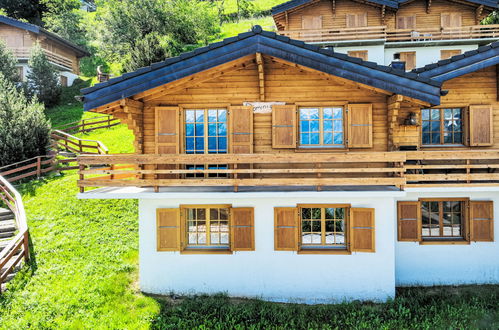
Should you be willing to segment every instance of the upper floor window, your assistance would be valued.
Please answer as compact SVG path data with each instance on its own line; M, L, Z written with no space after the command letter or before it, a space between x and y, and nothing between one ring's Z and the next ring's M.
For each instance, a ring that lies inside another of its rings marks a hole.
M194 110L185 110L185 152L189 154L218 153L227 153L227 109L196 109Z
M465 204L466 200L423 200L421 203L422 229L421 235L423 239L433 239L451 238L453 239L460 238L464 239L464 230L463 226L464 222Z
M397 16L396 22L397 24L397 29L416 29L416 16Z
M302 29L308 29L313 30L318 29L322 29L322 16L302 16Z
M422 109L422 145L442 145L447 144L452 145L459 144L457 145L463 144L463 130L462 109L458 108L449 108L445 109Z
M346 17L346 27L348 28L367 27L368 25L367 17L367 13L365 12L363 13L351 14L347 14Z
M441 16L441 27L444 28L452 28L461 27L462 25L462 17L461 13L457 12L453 12L451 13L442 13Z
M306 147L341 147L345 145L344 132L344 109L341 107L305 107L299 109L299 119L300 123L299 127L300 145Z
M335 248L346 249L347 245L346 238L346 234L347 208L342 206L328 205L325 207L308 207L305 205L300 208L301 234L301 244L302 248Z

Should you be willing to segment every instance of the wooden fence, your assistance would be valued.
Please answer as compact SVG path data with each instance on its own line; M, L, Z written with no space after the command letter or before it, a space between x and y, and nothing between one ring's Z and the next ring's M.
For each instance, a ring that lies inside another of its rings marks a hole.
M91 131L105 128L109 128L120 124L119 119L113 118L110 114L101 116L85 119L75 122L69 123L55 127L56 130L65 132L66 133L76 134L81 132L86 133Z
M97 140L81 139L65 132L58 130L54 130L51 134L52 139L58 148L67 150L68 151L80 154L82 153L87 154L107 154L108 150L104 144Z
M16 226L18 231L16 235L0 253L0 294L1 292L1 286L11 272L19 265L23 258L27 262L30 256L29 249L29 244L28 227L23 203L20 195L3 176L0 176L0 198L13 213L15 217Z

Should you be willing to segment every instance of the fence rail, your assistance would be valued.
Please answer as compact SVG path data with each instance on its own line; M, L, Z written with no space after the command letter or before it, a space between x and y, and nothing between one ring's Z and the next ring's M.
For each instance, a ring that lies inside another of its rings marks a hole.
M73 134L82 133L87 133L94 130L113 127L120 124L119 119L114 118L110 115L100 116L91 118L83 119L79 121L69 123L55 127L56 130L62 131L66 133Z
M384 39L388 42L419 41L449 40L460 39L468 39L495 38L499 37L499 23L492 25L478 25L448 28L428 28L406 29L389 29L385 26L379 26L352 28L320 29L310 30L282 30L277 32L282 35L308 42L334 42L339 41L362 40Z
M0 294L1 292L1 285L6 280L8 275L19 265L22 260L29 261L29 238L27 221L23 203L20 195L3 176L0 175L0 198L7 207L13 212L18 232L17 234L0 253Z
M99 141L95 140L81 139L72 135L67 133L60 130L55 130L50 134L53 140L59 148L67 150L73 152L77 153L102 154L107 154L108 150L104 144Z

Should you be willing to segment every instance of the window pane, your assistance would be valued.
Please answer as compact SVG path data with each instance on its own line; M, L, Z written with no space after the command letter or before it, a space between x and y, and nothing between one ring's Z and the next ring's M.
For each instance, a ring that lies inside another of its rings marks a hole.
M422 138L422 143L425 144L431 144L430 134L428 133L423 133Z
M312 232L320 232L321 230L321 222L319 221L311 221L312 227Z
M302 232L311 232L311 221L302 221Z
M333 118L336 119L342 119L343 115L343 109L341 108L334 108L333 111Z
M303 208L302 211L302 216L301 214L302 219L311 219L311 209L309 208Z
M300 136L300 142L301 144L306 145L310 144L310 135L307 133L302 133Z
M301 132L309 132L310 130L310 128L309 121L304 120L300 122Z
M422 111L422 119L425 120L429 120L430 118L430 110L428 109L424 109L420 110Z
M428 121L423 121L422 124L422 128L423 132L429 132L430 130L430 122Z
M343 121L341 120L335 120L334 123L334 131L337 132L342 132L343 130Z
M325 208L325 219L334 219L335 217L335 208Z
M331 133L324 133L324 144L333 144L333 134Z
M326 131L332 131L333 129L333 121L331 120L326 120L324 121L323 130Z
M440 133L432 133L431 136L431 143L434 144L440 144Z
M343 133L335 133L334 136L334 144L339 144L339 145L343 144Z
M217 110L208 110L208 121L211 122L216 122L217 120Z
M227 111L223 109L222 110L218 110L218 121L221 122L226 122L226 113Z
M440 132L440 121L432 121L431 124L431 131L436 132Z
M319 234L312 234L312 244L321 244L321 235Z
M319 132L319 121L310 121L310 132Z
M440 118L440 109L431 109L431 119L434 120L439 120Z
M318 145L319 143L319 133L312 133L314 134L310 134L310 144L313 145Z
M332 119L333 117L333 109L331 108L324 108L323 111L323 118L326 119Z
M312 219L321 219L321 208L313 208L311 209Z

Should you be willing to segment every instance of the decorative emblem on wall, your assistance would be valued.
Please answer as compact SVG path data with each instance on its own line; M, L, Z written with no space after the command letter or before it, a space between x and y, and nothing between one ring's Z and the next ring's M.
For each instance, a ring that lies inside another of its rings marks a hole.
M253 106L253 112L256 113L271 113L272 111L272 106L275 105L285 105L285 102L243 102L244 107L245 106Z

